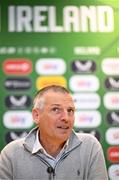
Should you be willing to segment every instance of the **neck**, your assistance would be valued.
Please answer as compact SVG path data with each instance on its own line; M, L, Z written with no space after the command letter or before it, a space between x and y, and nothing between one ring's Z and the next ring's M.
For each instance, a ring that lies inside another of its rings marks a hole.
M40 142L45 150L46 150L47 153L52 156L55 157L57 156L63 147L65 143L66 142L60 143L58 143L44 138L40 137Z

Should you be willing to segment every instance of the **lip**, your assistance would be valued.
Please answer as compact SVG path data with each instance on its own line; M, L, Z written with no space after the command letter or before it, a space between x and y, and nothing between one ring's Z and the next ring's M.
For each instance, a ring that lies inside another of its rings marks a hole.
M56 128L66 130L70 128L67 126L59 126Z

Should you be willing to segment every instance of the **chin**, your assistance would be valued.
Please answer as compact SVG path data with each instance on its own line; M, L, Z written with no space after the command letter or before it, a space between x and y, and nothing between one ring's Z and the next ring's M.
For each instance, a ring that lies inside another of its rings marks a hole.
M63 142L67 140L70 136L71 135L67 134L63 133L65 134L60 135L60 139L64 141Z

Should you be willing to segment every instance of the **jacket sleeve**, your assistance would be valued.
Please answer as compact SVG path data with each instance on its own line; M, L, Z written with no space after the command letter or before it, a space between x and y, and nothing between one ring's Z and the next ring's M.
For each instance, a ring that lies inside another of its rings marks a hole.
M89 170L88 180L108 180L108 176L107 173L105 160L103 152L103 150L100 143L97 141L95 141L95 142L92 149L92 153L90 161L90 165Z
M12 165L9 155L6 150L7 149L5 149L1 151L0 158L0 180L4 180L2 179L7 180L10 179L8 180L13 180L12 173Z

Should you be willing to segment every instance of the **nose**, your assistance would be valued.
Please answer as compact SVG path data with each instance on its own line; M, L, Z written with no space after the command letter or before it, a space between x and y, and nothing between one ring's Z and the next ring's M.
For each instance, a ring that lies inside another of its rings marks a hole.
M65 109L63 112L62 110L61 116L61 120L67 122L68 122L68 117L69 119L68 114L68 113Z

